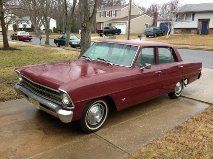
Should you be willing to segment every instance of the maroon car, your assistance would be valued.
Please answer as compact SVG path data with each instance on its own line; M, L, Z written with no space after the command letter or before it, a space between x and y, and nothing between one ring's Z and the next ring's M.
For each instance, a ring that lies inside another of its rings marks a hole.
M11 35L11 40L28 41L31 41L32 39L32 37L29 32L23 31L17 31L19 32L15 32L15 33Z
M87 133L91 133L100 129L107 119L110 109L114 108L118 111L152 99L167 93L172 98L178 98L181 94L184 86L200 78L201 75L202 63L190 62L183 61L175 48L168 44L153 42L136 42L111 40L109 41L105 40L96 42L90 47L82 57L75 61L51 63L20 68L16 70L20 81L15 86L16 90L21 93L38 108L58 118L64 123L68 123L72 121L80 120L82 130Z

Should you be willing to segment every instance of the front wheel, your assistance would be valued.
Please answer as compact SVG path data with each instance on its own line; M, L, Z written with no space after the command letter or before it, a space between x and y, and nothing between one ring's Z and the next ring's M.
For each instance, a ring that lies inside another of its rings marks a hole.
M176 83L176 84L173 92L171 92L168 94L171 99L175 99L180 97L182 93L184 86L183 87L183 82L180 82Z
M106 120L108 116L108 104L105 100L99 99L101 100L90 101L92 102L87 103L83 111L82 117L81 120L81 128L83 132L88 133L92 133L98 130L102 127Z
M60 47L61 46L58 42L57 45L57 47Z

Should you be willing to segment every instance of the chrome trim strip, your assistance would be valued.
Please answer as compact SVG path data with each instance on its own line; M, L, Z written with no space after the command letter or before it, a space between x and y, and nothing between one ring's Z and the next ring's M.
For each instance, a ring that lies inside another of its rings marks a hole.
M20 75L20 71L16 70L14 71L19 75Z
M138 48L136 52L135 56L130 67L132 67L135 61L137 56L140 49L140 46L138 46Z

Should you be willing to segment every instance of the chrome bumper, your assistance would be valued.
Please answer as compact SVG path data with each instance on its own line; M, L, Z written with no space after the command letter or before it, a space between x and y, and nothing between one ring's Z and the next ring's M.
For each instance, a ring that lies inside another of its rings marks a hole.
M70 123L72 121L73 115L73 111L69 110L65 110L63 109L58 105L39 96L38 96L27 89L23 87L18 83L14 85L15 90L19 93L23 95L30 101L29 99L33 99L39 103L39 105L36 105L36 108L44 111L49 114L58 118L64 123Z

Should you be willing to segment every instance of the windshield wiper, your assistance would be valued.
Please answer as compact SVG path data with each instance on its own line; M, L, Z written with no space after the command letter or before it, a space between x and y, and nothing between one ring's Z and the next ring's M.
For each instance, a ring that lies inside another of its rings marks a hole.
M90 61L94 60L89 57L84 55L82 56L80 56Z
M111 65L113 65L110 61L102 58L97 58L97 60L102 61Z

